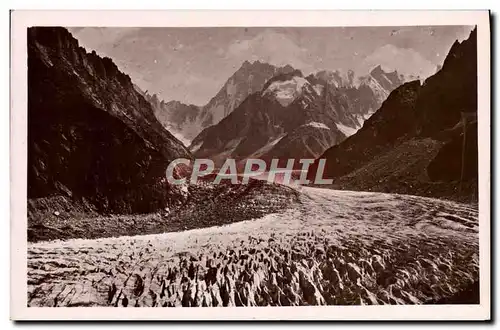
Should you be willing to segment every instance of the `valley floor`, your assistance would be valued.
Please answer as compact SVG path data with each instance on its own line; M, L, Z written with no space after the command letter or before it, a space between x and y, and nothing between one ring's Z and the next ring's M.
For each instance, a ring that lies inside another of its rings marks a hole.
M377 193L341 191L300 186L298 202L290 203L289 208L281 212L223 226L160 234L86 240L76 239L30 243L28 247L28 306L35 306L273 306L371 304L419 304L446 301L478 303L471 293L460 301L452 300L461 293L476 287L479 279L478 212L475 206L422 197Z

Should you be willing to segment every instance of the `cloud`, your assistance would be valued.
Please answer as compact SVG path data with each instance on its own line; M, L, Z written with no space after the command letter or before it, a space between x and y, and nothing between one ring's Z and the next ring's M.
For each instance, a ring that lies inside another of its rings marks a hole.
M106 48L119 42L123 39L129 37L141 28L116 28L88 27L71 27L67 29L79 40L79 41L85 48L89 48L94 50L99 51Z
M392 71L397 70L399 74L410 75L417 75L421 78L426 78L436 72L436 65L422 56L420 53L411 48L400 48L390 44L388 44L378 48L364 59L360 64L356 71L358 75L363 75L368 73L374 66L381 65L386 70Z
M284 34L269 30L265 30L250 39L233 41L227 48L226 57L233 59L237 57L239 61L250 60L260 60L275 65L282 66L289 64L296 68L306 71L312 71L312 66L308 60L308 53L306 49L300 47L290 38Z
M228 46L228 54L233 55L239 55L244 52L251 50L253 40L246 40L240 41L242 40L237 40Z
M358 74L366 74L377 65L381 65L387 70L395 70L406 75L419 75L423 78L435 72L437 64L443 61L452 43L457 37L457 27L436 27L425 29L419 27L397 28L260 28L122 28L82 27L69 29L73 34L88 51L95 50L101 55L111 57L121 70L130 75L133 81L143 88L162 95L166 100L175 99L188 103L204 104L217 93L224 83L241 65L246 60L252 61L258 60L280 66L288 64L303 71L305 75L318 70L339 70L344 72L348 69L352 69ZM395 34L391 36L391 30L397 30Z

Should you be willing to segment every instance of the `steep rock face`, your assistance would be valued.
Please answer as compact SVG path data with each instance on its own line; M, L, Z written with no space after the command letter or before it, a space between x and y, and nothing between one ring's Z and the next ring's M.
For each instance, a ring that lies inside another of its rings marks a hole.
M94 204L99 212L145 212L167 205L175 196L164 180L166 166L171 160L180 157L191 158L190 152L158 122L149 103L136 91L129 77L119 71L111 59L98 57L95 52L87 53L65 28L37 27L28 29L28 199L58 195L69 196L76 200L87 200Z
M336 87L352 87L355 83L355 72L351 70L348 70L347 74L343 74L343 73L337 70L333 71L329 70L323 70L315 73L313 76L323 81L327 81Z
M368 84L374 80L384 91L390 92L389 93L397 87L402 83L404 79L396 71L390 72L385 72L379 64L378 66L371 71L369 76L361 79L362 83L366 83Z
M344 138L343 133L329 127L322 123L314 122L311 121L296 128L289 133L282 137L278 137L279 140L273 144L271 149L265 152L261 155L257 154L252 155L252 157L263 159L269 162L272 159L280 159L279 166L285 166L288 159L294 159L298 167L298 159L315 159L325 150L330 146L340 141Z
M424 84L421 95L417 101L418 115L418 128L417 133L424 136L432 136L444 128L448 128L457 124L461 118L461 113L477 113L477 33L475 28L471 33L468 39L461 43L457 41L453 44L445 60L441 69L435 74L427 79Z
M394 90L380 108L364 125L358 132L340 144L329 149L319 158L327 158L326 173L328 177L336 179L341 188L355 190L359 189L397 192L450 197L456 196L461 170L460 160L462 156L463 135L460 128L461 112L472 118L477 111L477 47L476 30L473 30L469 38L461 43L457 42L453 45L441 69L435 74L427 79L421 87L419 81L407 83ZM465 155L467 167L465 178L468 182L462 194L473 194L477 172L477 135L473 125L467 128L467 134ZM402 168L409 169L395 179L389 179L395 170ZM377 178L370 169L375 161L378 165ZM374 183L369 187L360 185L361 181ZM418 160L418 167L411 164L409 159ZM429 152L424 152L418 145L425 145ZM453 182L445 187L438 182ZM433 190L434 181L440 191Z

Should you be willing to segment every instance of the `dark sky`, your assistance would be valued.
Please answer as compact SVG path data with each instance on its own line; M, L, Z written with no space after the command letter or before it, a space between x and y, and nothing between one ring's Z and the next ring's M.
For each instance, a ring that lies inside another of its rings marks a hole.
M326 27L259 28L255 27L205 28L69 28L73 34L88 51L95 50L102 55L108 56L143 89L156 93L166 101L173 100L202 105L215 95L227 79L246 60L258 60L278 65L289 64L301 70L306 74L323 69L346 71L351 68L358 75L366 74L373 67L380 64L387 70L395 70L406 75L417 75L424 78L435 72L436 66L441 65L454 40L464 40L473 28L465 26L420 27Z

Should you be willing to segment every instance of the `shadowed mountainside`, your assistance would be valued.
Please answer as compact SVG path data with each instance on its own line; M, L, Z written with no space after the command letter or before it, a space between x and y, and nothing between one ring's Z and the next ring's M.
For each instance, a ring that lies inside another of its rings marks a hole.
M111 59L98 57L95 52L87 53L65 28L33 27L28 30L28 198L38 198L63 195L83 204L90 202L99 212L148 212L168 205L176 195L164 180L164 172L169 161L178 157L191 158L190 152L158 122L149 103L136 91L129 77L119 71Z

